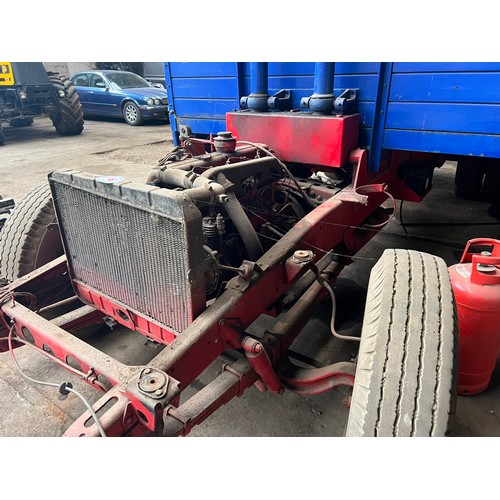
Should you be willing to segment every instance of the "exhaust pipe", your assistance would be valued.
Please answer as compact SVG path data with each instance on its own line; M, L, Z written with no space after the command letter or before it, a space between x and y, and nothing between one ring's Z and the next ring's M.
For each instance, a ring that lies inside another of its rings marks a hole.
M248 109L261 112L268 110L268 100L270 97L268 90L268 62L250 63L251 94L240 99L241 106Z
M323 114L327 114L331 113L334 107L334 103L335 97L333 93L335 63L315 62L314 89L314 93L309 97L302 98L301 103L301 107L311 110L311 111Z

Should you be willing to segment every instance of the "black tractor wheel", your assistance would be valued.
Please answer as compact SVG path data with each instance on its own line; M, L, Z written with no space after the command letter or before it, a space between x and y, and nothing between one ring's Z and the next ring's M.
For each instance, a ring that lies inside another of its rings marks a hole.
M51 117L52 122L58 134L65 136L80 134L83 130L84 126L83 112L79 97L73 84L68 78L58 73L47 72L51 83L55 88L58 94L57 111ZM64 93L64 97L60 96Z
M25 118L17 118L11 119L8 124L12 127L16 127L17 128L30 126L33 124L33 120L34 121L32 117L29 117Z
M5 141L5 137L3 131L2 125L0 122L0 146L4 145Z
M63 254L63 249L50 191L48 183L44 183L33 190L18 203L8 218L0 234L0 276L12 280L22 276L32 271Z
M420 252L409 250L386 250L371 272L356 373L346 434L352 436L446 436L449 432L455 411L458 377L458 330L455 304L446 264L440 258Z
M124 104L123 109L123 115L125 120L129 125L136 126L142 125L144 120L141 116L139 107L132 101L129 101Z

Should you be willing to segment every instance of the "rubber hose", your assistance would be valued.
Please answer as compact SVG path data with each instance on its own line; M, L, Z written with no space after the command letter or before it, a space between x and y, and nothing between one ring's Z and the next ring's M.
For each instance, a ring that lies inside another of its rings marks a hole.
M226 193L227 197L227 201L224 206L228 214L242 239L252 261L256 261L262 256L264 252L260 241L253 226L234 193L231 190Z

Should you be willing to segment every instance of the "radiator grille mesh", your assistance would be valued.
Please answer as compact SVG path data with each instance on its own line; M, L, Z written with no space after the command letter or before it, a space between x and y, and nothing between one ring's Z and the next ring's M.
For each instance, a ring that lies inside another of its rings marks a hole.
M186 328L192 319L191 293L188 278L187 246L184 223L155 213L65 185L57 183L52 187L55 191L61 226L64 230L67 252L71 262L74 278L121 302L130 308L161 323L177 332Z

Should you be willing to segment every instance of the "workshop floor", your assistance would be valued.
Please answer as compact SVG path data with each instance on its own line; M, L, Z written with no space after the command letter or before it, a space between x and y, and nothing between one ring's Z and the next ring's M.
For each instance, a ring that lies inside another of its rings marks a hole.
M47 173L56 169L77 169L105 175L120 175L135 181L144 181L149 170L172 146L169 126L162 123L153 123L140 127L131 127L120 121L86 120L84 134L76 137L58 137L48 119L44 119L25 129L5 129L6 145L0 148L0 194L18 201L33 188L46 180ZM435 172L433 190L422 204L404 203L403 218L408 234L404 234L399 215L358 254L356 262L343 272L335 287L338 297L338 313L337 324L341 330L352 332L360 329L370 269L386 247L411 248L439 255L450 265L456 263L461 253L457 248L473 237L500 237L500 225L486 213L488 203L458 201L453 192L454 165L450 163ZM288 392L281 396L258 392L253 386L241 398L235 398L191 432L191 436L344 436L348 410L341 404L348 391L340 390L315 396L301 396ZM7 353L2 353L0 360L0 436L59 436L85 409L77 396L61 397L54 388L31 384L20 376ZM456 434L460 436L500 436L500 365L496 367L489 389L480 395L468 398L459 397ZM329 333L326 326L329 320L328 302L324 302L292 349L313 357L320 363L330 363L356 354L356 345L341 345ZM143 336L127 332L109 331L106 327L88 338L89 342L125 363L142 364L154 357L158 350L153 344L145 344ZM97 393L65 371L25 346L15 350L20 364L33 378L54 382L70 381L93 402L99 397ZM195 382L190 390L198 390L221 369L223 359L212 364Z

